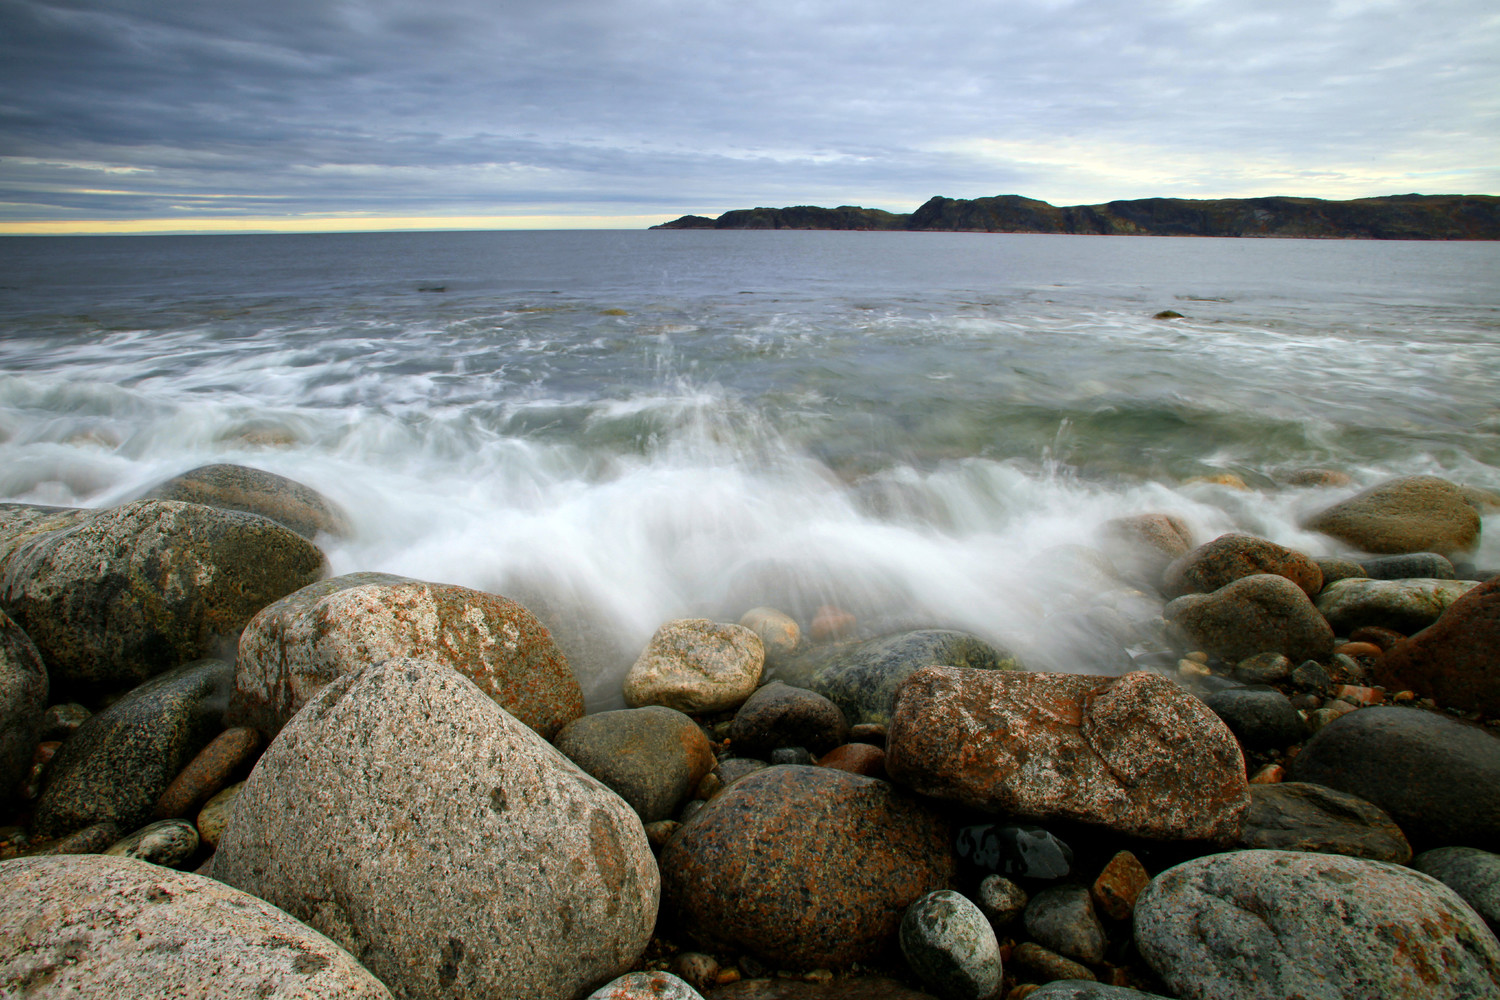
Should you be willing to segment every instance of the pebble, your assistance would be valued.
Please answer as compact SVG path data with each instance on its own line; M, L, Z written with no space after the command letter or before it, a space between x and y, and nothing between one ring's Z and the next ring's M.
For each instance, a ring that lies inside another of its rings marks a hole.
M853 634L856 624L856 616L835 606L824 605L818 608L810 624L809 633L812 639L819 642L826 642L844 638Z
M778 747L770 753L770 764L775 765L811 765L815 760L806 748L799 746L795 747Z
M1103 961L1107 940L1103 928L1095 914L1089 890L1081 885L1060 885L1045 889L1033 896L1024 913L1023 922L1027 934L1039 944L1059 954L1085 963L1094 964Z
M1090 891L1095 906L1111 919L1119 921L1127 920L1132 916L1138 895L1150 881L1149 874L1138 858L1129 851L1119 851L1106 865L1092 884Z
M198 832L192 824L179 819L168 819L153 823L120 840L102 853L109 856L133 858L169 868L180 867L192 858L199 846L200 840Z
M720 968L718 961L711 956L701 952L680 952L672 961L672 971L694 988L700 991L707 991L717 985Z
M1293 662L1284 654L1273 652L1263 652L1239 661L1233 671L1234 678L1246 684L1271 684L1285 680L1290 677L1294 667Z
M946 1000L989 1000L1001 986L1002 964L998 942L992 927L978 906L954 890L941 890L922 897L908 906L901 922L899 936L901 950L908 964L926 986Z
M980 881L977 891L977 903L993 927L1000 929L1008 926L1023 913L1029 901L1028 893L1010 880L1000 875L989 875Z
M76 831L64 837L37 847L32 853L37 856L48 856L78 854L102 854L112 845L120 840L121 834L117 825L110 821L102 821Z

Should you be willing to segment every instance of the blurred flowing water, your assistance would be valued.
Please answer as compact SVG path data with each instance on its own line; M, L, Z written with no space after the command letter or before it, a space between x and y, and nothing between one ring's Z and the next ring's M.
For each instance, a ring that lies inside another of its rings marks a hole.
M1047 618L1102 601L1112 585L1080 550L1109 518L1151 510L1180 514L1203 540L1237 528L1324 555L1338 551L1331 540L1300 531L1297 518L1356 489L1285 486L1287 475L1303 468L1339 469L1364 486L1391 475L1426 473L1500 490L1500 244L874 233L680 231L373 234L0 239L0 498L96 507L127 500L158 480L208 462L239 462L301 480L346 507L356 528L351 539L322 541L336 572L380 570L500 592L526 603L559 635L595 708L615 702L620 677L658 624L683 615L733 620L753 604L776 603L806 620L821 603L839 604L869 622L952 624L1046 656ZM1500 565L1500 544L1490 523L1479 564ZM1202 481L1229 472L1249 490Z

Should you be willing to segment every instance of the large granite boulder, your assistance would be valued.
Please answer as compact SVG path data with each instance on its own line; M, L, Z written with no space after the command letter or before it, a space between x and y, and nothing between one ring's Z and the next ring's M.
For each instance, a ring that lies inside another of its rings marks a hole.
M326 580L298 590L265 608L247 626L240 640L232 720L273 734L325 684L350 671L391 657L408 657L444 664L462 673L512 715L548 738L584 712L581 687L547 629L529 611L507 598L455 585L425 582L383 573L354 573Z
M554 746L574 763L623 797L647 824L668 818L716 764L712 743L693 720L681 712L660 705L604 712L578 718L561 729L553 740Z
M1328 586L1315 600L1316 606L1339 635L1347 635L1356 629L1367 626L1381 627L1407 634L1418 631L1432 624L1467 591L1478 586L1474 582L1434 579L1375 580L1354 578L1340 580Z
M1233 838L1249 802L1243 755L1233 735L1210 709L1166 679L1145 672L1109 677L930 667L913 674L899 692L887 740L887 770L893 780L926 794L1018 819L1077 821L1144 838L1173 840Z
M101 821L111 821L124 831L134 830L148 821L159 798L186 764L220 731L220 722L233 682L233 667L219 660L202 660L156 676L104 710L88 718L58 750L49 767L33 819L32 830L40 838L58 837Z
M1335 636L1333 630L1304 591L1286 578L1272 574L1258 574L1239 579L1211 593L1180 596L1166 605L1163 614L1192 648L1204 650L1229 662L1237 662L1263 652L1279 652L1295 661L1326 658L1332 651Z
M655 922L659 886L656 866L638 816L621 798L579 769L467 679L449 667L411 659L395 659L345 675L324 687L272 742L239 794L233 820L220 838L214 876L276 904L344 946L400 996L459 1000L505 996L569 1000L629 968L644 950Z
M709 948L748 952L777 967L812 967L861 961L893 951L903 909L926 893L947 887L955 873L948 825L929 807L886 782L833 769L790 765L765 768L735 782L689 818L662 851L663 907L688 934Z
M0 863L0 993L9 996L72 996L135 1000L188 996L198 1000L241 1000L248 997L295 997L307 1000L390 1000L390 992L335 943L265 901L214 880L127 858L75 855L18 859Z
M128 688L160 672L215 653L217 645L233 639L262 607L326 575L327 563L320 549L282 525L255 515L172 501L144 500L97 512L71 526L35 535L16 547L0 571L0 603L26 631L49 666L54 700Z
M1404 834L1382 809L1356 796L1305 781L1250 785L1251 806L1243 822L1238 843L1247 848L1338 854L1403 864L1410 860L1413 852Z
M49 687L46 669L34 645L20 627L0 611L0 810L6 806L28 773L41 732Z
M1292 781L1315 783L1349 793L1374 804L1389 814L1417 850L1443 846L1469 846L1500 851L1500 739L1478 727L1414 708L1376 707L1349 713L1322 728L1292 761L1287 774Z
M1164 572L1164 583L1167 593L1175 596L1190 593L1210 593L1240 578L1261 574L1274 574L1290 580L1310 596L1316 595L1323 585L1323 572L1310 557L1265 539L1245 534L1231 533L1223 535L1179 557Z
M1166 870L1149 885L1138 900L1134 923L1136 944L1145 959L1176 994L1188 1000L1285 1000L1290 997L1348 998L1411 997L1438 1000L1500 996L1500 942L1460 898L1436 879L1397 865L1335 855L1256 850L1202 857Z
M274 520L310 540L320 533L338 537L349 533L348 517L338 506L316 491L296 481L262 470L231 464L212 464L190 470L149 488L137 499L157 499L179 501L256 514Z
M1373 553L1392 554L1432 551L1445 555L1464 552L1476 546L1480 532L1480 515L1459 486L1433 476L1414 476L1394 479L1375 486L1315 514L1304 522L1305 528L1332 536L1360 550Z
M655 633L626 676L623 686L624 701L632 707L656 704L695 714L735 708L751 695L759 684L764 667L764 648L758 635L747 627L701 619L683 619L665 623Z
M1433 624L1388 649L1375 671L1375 681L1392 690L1409 689L1432 698L1443 705L1493 716L1500 715L1500 576L1474 587L1452 602Z

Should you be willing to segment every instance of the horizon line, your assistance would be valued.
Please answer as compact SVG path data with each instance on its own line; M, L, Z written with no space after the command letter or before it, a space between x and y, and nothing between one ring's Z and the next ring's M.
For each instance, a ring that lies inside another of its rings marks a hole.
M669 221L677 217L663 214L639 215L571 215L529 214L521 215L447 216L343 216L154 218L103 220L41 220L16 222L0 221L0 236L143 235L329 234L358 232L556 230L581 229L635 229Z

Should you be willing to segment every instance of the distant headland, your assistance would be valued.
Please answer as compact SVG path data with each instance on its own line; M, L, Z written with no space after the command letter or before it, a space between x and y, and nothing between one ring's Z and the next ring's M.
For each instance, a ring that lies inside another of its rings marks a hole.
M1411 194L1340 201L1290 197L1200 200L1161 198L1113 201L1095 205L1060 207L1014 194L963 200L935 196L910 215L852 206L833 208L803 206L733 210L714 219L690 214L651 229L770 229L914 231L1175 236L1388 239L1401 240L1500 240L1500 197L1488 195L1424 195Z

